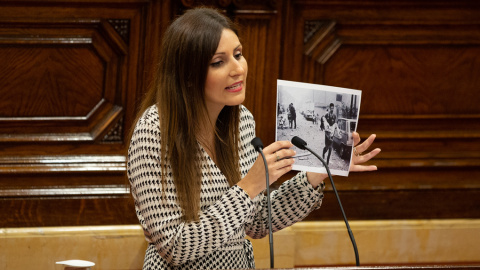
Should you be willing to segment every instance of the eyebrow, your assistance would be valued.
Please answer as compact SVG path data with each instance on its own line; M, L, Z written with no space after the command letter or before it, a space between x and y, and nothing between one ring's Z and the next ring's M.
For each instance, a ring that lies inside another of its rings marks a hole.
M234 51L238 49L238 48L242 46L242 44L239 44L238 46L234 48ZM225 52L217 52L213 55L221 54L225 54Z

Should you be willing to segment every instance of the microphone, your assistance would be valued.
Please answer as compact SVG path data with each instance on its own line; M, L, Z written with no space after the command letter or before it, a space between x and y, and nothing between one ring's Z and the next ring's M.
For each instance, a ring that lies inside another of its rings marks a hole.
M251 143L254 147L256 151L260 153L263 159L265 168L266 176L266 187L267 205L268 221L269 233L270 255L270 268L274 268L273 242L273 235L272 224L270 195L269 182L269 175L267 162L265 156L263 152L263 144L260 138L256 137L251 141Z
M254 147L256 151L262 151L264 146L263 145L263 144L260 138L259 137L255 137L251 142L251 143Z
M303 150L307 150L310 152L320 160L323 164L326 169L328 175L338 202L345 222L352 244L355 253L356 265L356 266L360 266L359 259L358 251L354 236L351 230L346 216L337 191L333 180L328 166L326 163L321 157L308 147L307 148L307 143L302 139L297 136L294 136L291 141L295 146Z
M303 150L306 150L306 146L307 144L304 140L297 136L294 136L291 141L295 146Z

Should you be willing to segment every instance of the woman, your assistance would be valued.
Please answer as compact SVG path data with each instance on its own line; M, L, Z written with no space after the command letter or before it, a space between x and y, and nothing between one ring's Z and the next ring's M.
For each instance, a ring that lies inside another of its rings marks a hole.
M242 54L242 46L238 38L236 29L230 20L213 9L200 8L188 11L171 24L164 36L156 81L143 103L139 117L132 135L128 156L128 175L138 217L149 243L145 256L144 269L198 269L255 268L251 243L244 238L246 234L254 238L264 237L268 232L264 205L265 173L263 162L249 142L255 137L255 123L250 112L240 104L244 101L248 66ZM276 232L302 219L320 206L323 196L323 180L327 175L301 172L283 185L271 195L273 228ZM264 152L267 158L271 184L290 170L294 159L286 158L295 155L290 141L278 141L264 148ZM375 150L352 162L356 164L369 160L380 151ZM358 151L365 151L374 140L372 135L367 141L357 147ZM375 166L352 165L352 170L376 170ZM360 141L357 133L354 140Z

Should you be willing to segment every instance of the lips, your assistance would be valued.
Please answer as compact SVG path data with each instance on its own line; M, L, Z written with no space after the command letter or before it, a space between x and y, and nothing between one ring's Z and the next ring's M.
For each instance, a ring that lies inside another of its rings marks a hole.
M243 88L243 81L241 81L224 88L229 92L238 92L242 90Z

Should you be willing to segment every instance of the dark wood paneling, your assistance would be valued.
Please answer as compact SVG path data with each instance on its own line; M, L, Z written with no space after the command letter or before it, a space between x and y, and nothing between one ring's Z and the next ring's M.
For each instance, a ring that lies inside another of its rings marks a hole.
M247 96L244 103L253 113L257 122L257 135L267 144L274 141L276 94L276 79L282 79L326 84L363 90L358 130L364 138L372 132L378 135L376 145L383 150L375 162L380 167L376 173L352 173L348 178L338 177L336 181L348 217L354 219L479 218L480 138L480 99L476 92L480 87L480 5L472 1L335 1L293 0L261 1L160 1L134 0L24 1L2 1L0 7L0 73L4 75L0 81L0 205L0 227L128 224L137 222L125 183L125 151L128 144L125 140L140 100L152 78L162 34L171 19L186 9L202 4L218 7L241 25L241 38L249 68ZM341 219L329 185L322 209L311 214L309 219Z
M257 136L261 138L265 144L274 142L275 138L274 132L275 128L275 120L276 104L276 81L279 76L280 48L280 26L281 22L277 10L281 10L279 5L276 9L270 9L239 11L236 15L237 20L241 27L241 37L244 48L244 55L247 60L249 69L248 74L248 81L244 105L251 111L255 118L257 127Z
M44 197L26 196L28 197L19 196L0 200L0 215L2 219L2 224L11 227L63 226L101 225L116 224L136 224L136 218L134 208L129 195L118 195L114 194L107 196L100 196L94 193L90 196L82 196L76 197L71 194L67 194L64 196L52 196ZM91 193L91 191L86 191L86 193Z
M386 159L380 158L376 163L379 167L379 171L364 173L352 173L348 177L334 177L335 185L348 218L354 220L394 219L437 219L460 218L480 218L480 181L480 170L476 164L453 162L447 159L441 162L437 159L428 160L423 158L416 159L407 157L404 161ZM306 220L342 220L341 212L329 181L327 178L325 197L321 208L311 213ZM286 180L295 174L291 173L281 180ZM274 183L275 189L280 183Z
M170 2L138 0L124 1L106 0L86 1L2 1L0 9L0 73L5 74L0 81L0 94L4 97L0 102L0 227L37 226L96 225L137 223L125 176L125 155L127 143L125 139L133 120L138 100L142 95L152 75L162 28L171 18Z
M0 141L19 143L26 141L34 141L40 143L50 141L92 141L99 140L118 122L126 103L121 97L125 89L127 46L115 28L105 19L73 19L69 21L62 19L53 19L49 17L32 21L24 20L21 24L16 20L6 21L0 33L2 40L0 49L1 61L5 63L0 69L8 79L0 82L0 95L5 96L0 105Z
M480 214L479 180L480 166L480 97L475 93L480 87L480 18L480 5L470 1L404 1L289 1L283 26L289 38L283 47L282 78L289 80L309 82L363 90L358 130L364 139L371 133L377 133L376 146L382 148L382 152L374 162L379 168L379 172L364 174L350 174L349 178L338 178L340 193L350 217L357 219L432 218L478 218ZM309 218L340 219L340 215L329 205Z

